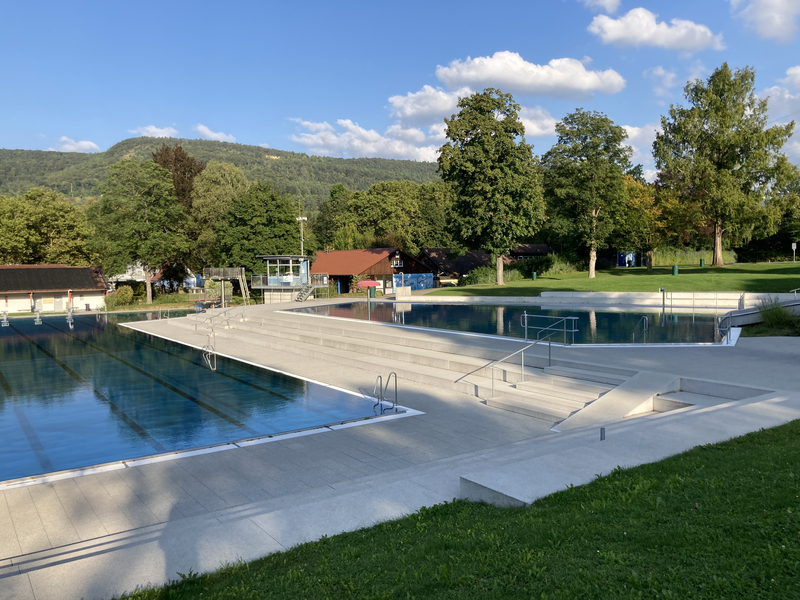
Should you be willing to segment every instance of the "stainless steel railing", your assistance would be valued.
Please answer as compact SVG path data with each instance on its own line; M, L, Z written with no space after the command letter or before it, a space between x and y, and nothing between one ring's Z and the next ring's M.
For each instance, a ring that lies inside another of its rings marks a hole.
M574 334L579 331L576 326L579 317L573 316L562 317L546 315L529 314L525 310L520 317L520 323L524 330L525 334L525 341L529 340L529 329L536 330L536 340L540 339L541 333L545 331L561 332L563 335L563 342L565 345L569 343L574 343ZM538 319L546 319L555 321L545 326L530 325L529 318ZM567 334L571 334L571 342L567 341ZM569 330L566 326L569 325Z

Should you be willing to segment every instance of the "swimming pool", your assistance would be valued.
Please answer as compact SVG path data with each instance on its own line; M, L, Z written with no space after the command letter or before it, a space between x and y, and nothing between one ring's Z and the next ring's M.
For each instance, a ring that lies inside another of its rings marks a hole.
M714 315L664 314L660 311L628 313L571 308L564 310L546 310L536 306L499 306L468 304L413 303L372 302L368 307L365 301L342 304L299 308L286 311L323 316L365 320L382 323L449 330L478 334L525 338L525 332L521 324L524 312L529 315L529 337L536 339L534 327L552 323L557 319L539 319L531 315L554 317L577 316L574 342L578 344L610 344L635 343L713 343L715 339ZM564 341L559 333L552 337L553 343ZM647 317L647 332L643 333L643 317ZM572 341L570 334L567 341Z
M215 373L207 369L198 350L118 326L122 322L154 317L151 313L76 316L71 329L64 316L42 317L40 326L31 318L9 320L10 326L0 328L0 481L287 432L373 416L373 402L355 394L220 357Z

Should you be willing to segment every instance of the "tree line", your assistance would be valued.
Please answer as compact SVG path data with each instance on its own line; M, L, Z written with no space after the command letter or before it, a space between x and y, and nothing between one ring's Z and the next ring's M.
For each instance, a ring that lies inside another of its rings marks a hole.
M602 113L577 108L556 124L557 143L539 158L527 142L513 96L491 88L459 100L458 113L445 120L447 140L438 159L439 182L382 181L360 191L335 183L318 209L309 211L306 250L400 247L413 254L426 247L485 250L497 260L498 283L502 283L503 258L520 242L541 242L588 263L589 277L594 277L599 253L609 247L644 252L652 269L653 250L663 246L714 247L712 265L722 265L722 248L798 234L800 175L780 150L793 133L794 123L768 126L766 100L755 97L755 72L749 68L733 71L725 63L706 80L691 81L684 90L687 106L671 106L652 147L658 172L654 184L644 180L641 165L632 164L626 131ZM181 146L163 144L146 159L126 158L106 167L108 175L98 186L98 200L83 211L52 190L36 188L16 197L0 198L0 263L102 264L108 274L118 274L137 262L146 268L148 302L153 297L149 278L159 269L168 280L180 281L188 268L197 273L205 266L243 266L251 272L261 269L257 254L296 254L301 250L297 217L307 215L302 199L283 193L264 180L253 180L232 162L200 160Z

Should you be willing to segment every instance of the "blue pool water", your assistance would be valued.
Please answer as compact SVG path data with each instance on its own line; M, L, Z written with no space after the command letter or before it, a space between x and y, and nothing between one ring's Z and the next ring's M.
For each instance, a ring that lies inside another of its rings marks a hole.
M77 316L71 330L64 316L42 317L42 325L35 325L33 319L10 319L10 326L0 328L0 481L68 469L268 435L372 416L372 402L359 396L236 361L219 358L216 373L206 368L199 351L119 326L118 322L153 317L142 313L125 315Z
M714 315L663 314L659 311L629 313L575 309L571 307L566 310L544 310L536 306L499 306L459 304L374 302L368 307L365 301L344 304L301 308L289 311L324 316L358 319L400 325L442 329L481 334L523 338L525 334L521 321L523 314L556 317L577 316L574 343L599 344L632 343L634 334L636 343L714 343ZM536 339L535 326L546 326L556 320L529 316L529 337ZM643 316L648 316L648 329L645 336L641 322ZM563 341L563 335L552 336L553 343ZM573 341L569 333L567 342Z

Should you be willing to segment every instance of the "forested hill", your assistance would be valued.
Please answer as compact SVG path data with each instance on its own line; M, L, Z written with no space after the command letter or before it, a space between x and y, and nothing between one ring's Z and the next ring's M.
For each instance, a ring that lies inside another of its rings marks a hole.
M426 183L438 179L436 164L431 163L373 158L347 159L311 156L304 154L240 144L205 140L137 137L125 140L100 153L90 154L52 151L0 150L0 195L20 195L32 187L43 186L77 198L97 196L97 187L107 176L106 167L124 158L151 159L151 153L165 143L171 146L179 144L191 155L204 162L213 160L229 162L241 168L249 179L268 181L277 189L303 199L307 210L315 208L327 197L332 184L341 183L350 190L364 190L374 183L389 180L408 180L418 183Z

